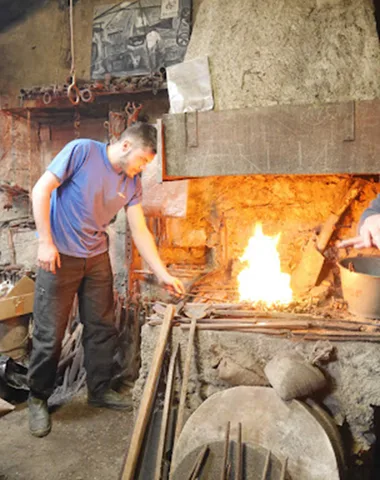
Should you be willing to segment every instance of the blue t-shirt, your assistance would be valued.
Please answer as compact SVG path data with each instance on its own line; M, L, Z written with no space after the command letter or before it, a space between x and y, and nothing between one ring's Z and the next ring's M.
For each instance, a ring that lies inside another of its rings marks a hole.
M107 145L103 143L88 139L80 139L69 142L53 160L47 169L55 175L61 183L59 187L52 192L50 212L50 217L53 240L59 252L70 256L86 258L103 253L108 250L108 237L105 230L113 218L122 207L134 205L140 203L142 192L140 175L136 175L132 180L123 173L117 173L110 164L106 151Z

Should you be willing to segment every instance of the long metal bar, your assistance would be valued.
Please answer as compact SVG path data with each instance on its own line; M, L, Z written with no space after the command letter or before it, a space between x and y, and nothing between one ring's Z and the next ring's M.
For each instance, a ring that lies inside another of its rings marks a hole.
M265 462L262 476L261 480L265 480L267 479L267 475L269 467L271 454L271 453L270 449L267 454Z
M243 459L242 451L243 447L242 442L242 425L239 421L238 426L237 447L236 461L235 472L235 480L242 480L242 457Z
M180 398L178 410L178 414L176 427L175 434L175 447L178 440L180 434L182 430L184 421L184 416L185 404L187 392L188 382L190 374L191 362L193 355L193 348L195 331L197 326L197 317L193 317L191 321L190 331L188 338L188 343L184 368Z
M159 442L158 447L156 461L155 480L161 480L162 465L168 425L169 415L173 392L173 387L174 381L176 360L177 360L179 349L179 342L171 356L170 360L168 373L167 377L167 381L161 425Z
M190 474L188 478L188 480L196 480L199 475L201 469L204 464L204 460L210 446L206 445L205 445L199 453L194 464Z
M222 468L220 479L221 480L226 480L227 466L229 451L229 447L230 427L230 422L227 422L226 432L225 433L224 452Z
M280 476L280 480L285 480L286 476L287 467L288 459L289 458L285 458L284 462L282 463L282 467Z

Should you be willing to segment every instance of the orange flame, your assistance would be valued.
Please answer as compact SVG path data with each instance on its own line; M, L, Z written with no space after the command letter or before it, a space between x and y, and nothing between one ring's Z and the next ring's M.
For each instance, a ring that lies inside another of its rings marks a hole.
M248 266L239 273L238 277L240 298L242 301L259 302L264 302L268 305L281 304L289 304L292 300L292 291L290 285L291 275L281 272L280 258L277 249L280 234L274 237L263 235L262 224L256 224L254 234L250 239L247 247L243 255L240 259L243 262L248 262Z

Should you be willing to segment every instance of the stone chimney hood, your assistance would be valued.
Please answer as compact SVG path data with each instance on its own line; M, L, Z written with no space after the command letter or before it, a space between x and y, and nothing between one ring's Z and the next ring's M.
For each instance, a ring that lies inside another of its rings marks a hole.
M215 106L215 111L165 115L162 121L163 134L164 178L199 177L219 175L275 174L377 174L380 170L380 49L372 0L296 0L292 2L252 1L202 0L196 12L193 31L186 58L188 60L207 55L209 59Z

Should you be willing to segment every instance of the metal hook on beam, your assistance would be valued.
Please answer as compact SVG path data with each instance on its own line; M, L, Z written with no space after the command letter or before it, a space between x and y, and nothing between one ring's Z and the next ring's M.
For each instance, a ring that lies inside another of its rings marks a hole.
M67 95L69 99L70 102L74 105L78 105L80 101L81 98L79 89L76 83L76 77L73 73L71 83L68 88Z

